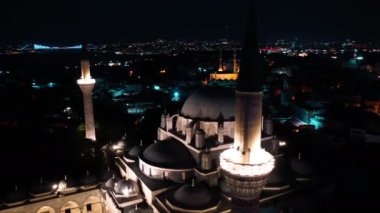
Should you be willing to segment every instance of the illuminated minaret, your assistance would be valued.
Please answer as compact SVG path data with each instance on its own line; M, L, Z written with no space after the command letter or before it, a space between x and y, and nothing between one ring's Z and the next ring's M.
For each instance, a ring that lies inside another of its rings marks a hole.
M83 94L83 98L84 112L85 122L86 138L91 140L96 142L95 126L93 110L92 93L96 80L91 77L90 70L90 63L86 56L85 58L81 60L81 77L77 82Z
M254 8L254 2L247 27L245 42L242 54L242 60L235 95L235 131L234 144L232 148L223 152L220 156L220 166L230 190L232 199L232 213L249 212L258 212L258 204L260 195L268 176L274 167L274 159L272 155L261 148L262 102L262 85L261 81L262 73L259 60L258 39L256 31L256 26Z
M237 55L236 50L237 49L234 49L233 60L233 72L236 73L238 72Z
M222 54L222 50L220 47L219 58L219 66L218 70L219 72L223 72L224 71L223 66L223 59Z

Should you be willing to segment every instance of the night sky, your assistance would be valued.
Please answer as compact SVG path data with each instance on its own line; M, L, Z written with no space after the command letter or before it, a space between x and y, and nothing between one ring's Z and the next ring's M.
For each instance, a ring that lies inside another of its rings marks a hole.
M217 39L221 38L240 39L243 34L248 6L251 0L102 0L49 0L12 0L0 2L0 43L34 42L55 43L95 42L93 43L128 41L142 41L160 38L167 39ZM283 38L291 39L296 37L302 40L343 40L349 38L366 41L380 41L380 0L293 0L258 0L259 27L262 41Z

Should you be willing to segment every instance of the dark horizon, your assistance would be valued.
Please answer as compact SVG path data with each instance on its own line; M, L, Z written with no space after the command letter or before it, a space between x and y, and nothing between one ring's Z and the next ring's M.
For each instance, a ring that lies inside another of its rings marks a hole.
M97 43L137 41L155 40L159 38L171 40L181 39L188 40L212 40L225 38L235 40L242 40L249 0L234 1L222 0L215 0L203 1L199 0L185 1L176 1L172 0L156 1L148 0L131 2L116 0L111 0L104 3L97 1L84 1L78 2L70 0L49 2L45 1L33 2L22 0L19 2L0 2L1 8L5 8L0 15L0 23L2 27L2 34L0 34L0 42L6 44L10 43L33 42L58 43L80 43L84 42ZM342 40L351 39L363 41L380 41L380 29L375 21L380 20L380 15L376 10L380 7L380 3L367 0L346 2L341 0L332 2L327 0L311 1L292 0L287 2L271 0L267 1L257 1L257 10L259 26L260 42L284 38L290 39L295 38L302 40Z

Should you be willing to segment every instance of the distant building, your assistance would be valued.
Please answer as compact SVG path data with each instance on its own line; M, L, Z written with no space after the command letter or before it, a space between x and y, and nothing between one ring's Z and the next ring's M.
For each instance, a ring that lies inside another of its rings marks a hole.
M219 64L218 71L210 74L210 81L220 81L224 80L229 81L236 81L238 76L239 69L240 69L237 61L237 57L236 50L234 52L233 63L232 68L233 66L233 70L226 70L227 67L223 65L222 53L220 53L219 60Z

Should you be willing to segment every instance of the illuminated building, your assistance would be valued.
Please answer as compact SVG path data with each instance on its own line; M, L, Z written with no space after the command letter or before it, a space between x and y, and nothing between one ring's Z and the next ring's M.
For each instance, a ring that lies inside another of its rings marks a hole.
M259 65L257 38L254 31L255 27L250 27L247 33L247 39L236 91L230 88L211 86L202 88L194 93L187 99L178 113L174 114L162 113L160 125L157 129L157 139L147 146L142 143L132 148L128 148L126 139L106 146L115 154L115 164L118 172L107 171L100 180L87 173L80 183L75 185L66 177L58 183L45 186L37 193L33 193L29 196L17 189L9 195L10 199L3 202L6 206L0 206L0 213L11 212L42 213L65 212L119 213L126 212L138 212L142 206L146 207L143 212L174 212L187 213L202 212L206 213L227 212L257 212L262 190L270 192L263 199L275 202L288 193L292 193L297 190L292 188L276 164L281 157L279 147L287 144L273 137L273 124L269 120L263 123L262 112L262 94L260 78L262 74ZM89 60L82 60L82 76L78 83L83 93L86 130L86 138L96 141L91 93L96 81L91 78ZM300 157L292 162L291 168L297 175L296 179L292 182L292 186L297 185L297 181L304 182L312 180L312 170ZM228 73L237 79L238 73L236 54L234 54L234 73ZM291 212L287 205L277 205L277 212ZM173 102L180 99L180 93L176 90L173 94ZM261 135L262 128L270 136ZM250 24L254 23L252 14Z
M237 56L236 51L235 49L233 56L233 66L232 71L226 71L226 68L224 67L221 53L220 52L219 65L218 72L212 73L210 75L210 80L213 81L220 81L224 80L231 81L236 81L238 76L239 68L239 66L237 60Z
M222 49L220 49L219 58L219 65L218 72L223 72L224 71L223 60L222 53Z
M96 141L95 126L94 116L93 111L92 92L94 88L96 81L91 77L90 70L90 64L89 60L82 60L81 63L81 71L82 75L81 77L77 82L83 94L84 115L85 119L85 124L86 138L91 140Z

